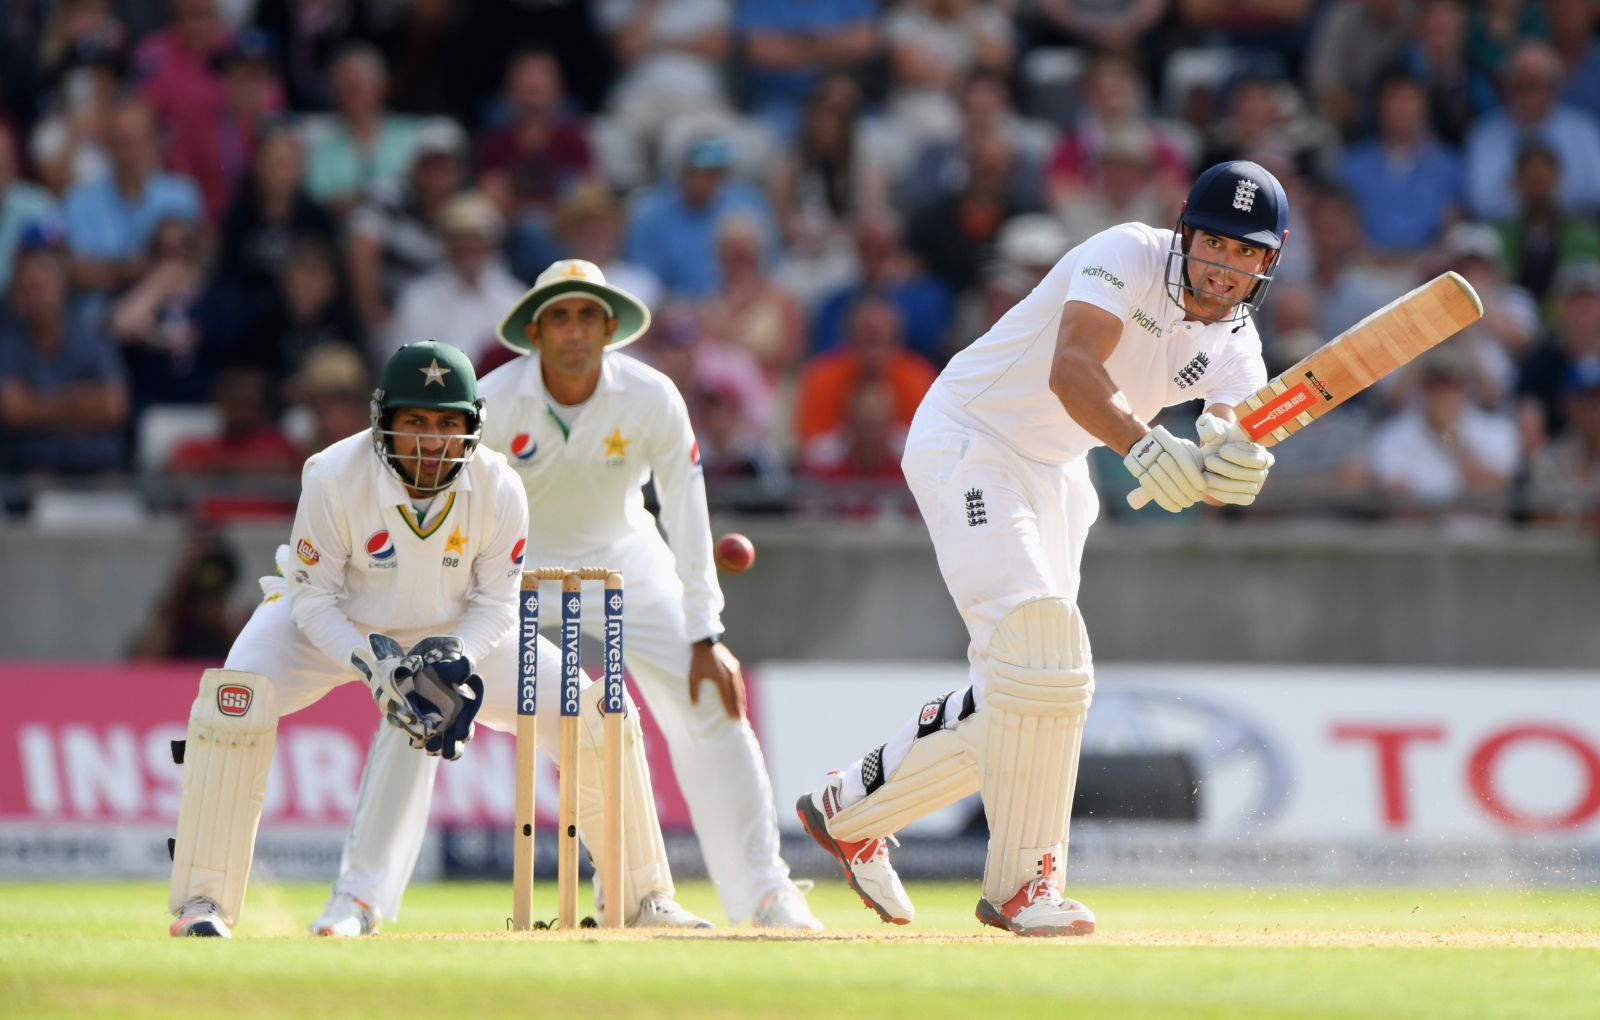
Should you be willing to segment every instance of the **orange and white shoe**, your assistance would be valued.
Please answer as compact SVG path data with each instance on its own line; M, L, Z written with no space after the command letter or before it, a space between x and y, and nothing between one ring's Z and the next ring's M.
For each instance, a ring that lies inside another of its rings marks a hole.
M885 838L856 841L838 841L828 833L826 819L838 811L838 796L841 780L836 776L818 790L801 796L796 806L799 817L807 832L841 864L848 883L868 907L875 911L884 922L905 925L914 918L914 908L889 860Z
M381 926L381 919L372 907L347 893L336 893L329 900L322 915L310 927L310 934L321 937L362 937L377 933Z
M210 937L231 938L231 932L223 919L218 905L208 897L197 897L184 904L169 929L169 934L174 937Z
M1029 882L1009 901L997 908L986 899L979 899L976 911L976 918L983 923L1023 936L1082 936L1092 934L1095 929L1095 917L1089 909L1077 901L1064 898L1052 878L1038 878Z

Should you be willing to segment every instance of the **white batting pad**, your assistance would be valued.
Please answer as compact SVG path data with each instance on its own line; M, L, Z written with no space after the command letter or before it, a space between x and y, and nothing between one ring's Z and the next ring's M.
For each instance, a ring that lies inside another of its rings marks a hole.
M626 859L621 900L624 906L624 924L632 924L644 899L657 891L672 899L675 893L657 812L638 712L630 696L624 725L623 782L623 842ZM603 807L603 745L604 717L599 708L605 684L595 682L582 693L580 736L579 815L586 845L594 865L597 908L603 911L602 900L609 901L611 892L601 888L599 878L604 872Z
M242 671L209 668L202 676L199 692L191 710L184 753L183 779L168 908L175 913L193 897L204 896L216 902L228 927L236 925L241 912L274 748L278 715L274 688L266 676Z
M1019 604L1002 619L990 642L981 730L977 738L978 776L991 832L983 886L984 898L997 907L1009 901L1027 881L1062 870L1083 725L1095 689L1088 637L1076 604L1061 597L1041 597Z
M836 839L851 841L883 837L896 832L911 822L967 796L978 789L974 740L979 729L979 717L973 716L954 731L945 728L915 739L906 755L889 778L865 798L834 815L827 823L829 833Z

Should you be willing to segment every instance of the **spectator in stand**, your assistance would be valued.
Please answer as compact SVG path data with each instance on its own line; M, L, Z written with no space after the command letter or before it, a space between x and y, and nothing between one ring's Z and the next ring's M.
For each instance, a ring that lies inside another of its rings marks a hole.
M957 137L930 142L917 153L915 163L899 187L899 207L916 211L948 192L960 191L970 175L970 154L974 141L991 136L1001 137L1012 150L1012 188L1019 204L1029 207L1041 205L1045 191L1045 170L1058 146L1058 131L1048 122L1020 118L1012 108L1005 79L981 71L968 78L962 93L962 131Z
M812 0L801 4L791 0L740 0L736 22L745 70L744 85L750 108L773 124L783 138L795 137L801 106L822 75L831 69L857 73L878 50L877 6L874 0Z
M906 347L932 362L939 362L944 336L951 319L954 298L949 288L939 279L923 271L915 258L902 246L900 226L890 214L882 212L863 215L856 232L857 255L862 279L831 294L819 306L812 326L812 351L819 354L834 349L845 338L849 311L867 296L874 295L890 301L899 311Z
M1140 83L1134 66L1126 57L1105 54L1094 61L1083 78L1084 103L1074 127L1063 136L1047 168L1047 198L1053 209L1101 185L1101 165L1108 136L1119 128L1144 129L1151 136L1151 157L1157 174L1187 189L1190 173L1187 159L1173 141L1151 127L1143 113Z
M312 197L340 218L386 185L398 183L411 165L419 124L416 118L390 113L385 106L389 76L382 55L367 43L354 44L342 51L329 70L330 86L336 115L313 124L309 133L307 188Z
M1401 57L1401 66L1425 84L1429 97L1429 116L1434 132L1446 144L1459 147L1464 143L1471 124L1481 113L1498 105L1498 98L1489 78L1468 62L1466 55L1466 14L1460 0L1425 0L1415 21L1412 36Z
M44 187L18 177L18 158L13 136L9 128L0 125L0 298L4 297L10 286L14 256L23 236L29 227L41 220L58 222L59 209L53 196Z
M1011 73L1014 51L1013 27L1006 14L983 0L905 0L889 11L881 26L893 79L888 108L899 125L918 139L949 139L961 130L961 112L953 98L960 83L974 72L985 72L1003 79Z
M38 173L39 181L57 195L63 195L73 187L109 176L111 172L108 136L113 113L118 102L120 61L114 54L97 53L75 62L60 78L54 108L35 125L29 138L29 155Z
M225 659L245 620L230 603L230 593L239 573L238 560L221 536L207 531L191 539L162 604L131 652L131 657L140 660L199 659L215 662Z
M995 259L984 269L981 288L961 296L943 353L947 359L989 331L1001 317L1036 287L1071 247L1070 236L1056 217L1041 212L1019 216L1007 222L1001 230L995 246Z
M653 144L662 128L676 117L729 109L723 83L723 61L727 53L733 5L726 0L602 0L595 11L621 66L621 74L609 97L609 106L626 126L641 139Z
M1155 138L1148 128L1136 122L1127 122L1116 126L1106 133L1099 159L1099 187L1071 191L1055 209L1073 245L1111 227L1132 221L1168 230L1176 221L1180 201L1158 182L1155 170Z
M1481 410L1470 397L1470 381L1474 371L1472 354L1452 339L1434 348L1417 361L1421 392L1419 403L1381 425L1373 439L1372 468L1379 484L1387 491L1421 503L1444 504L1472 494L1504 494L1519 463L1519 435L1511 416Z
M214 223L221 221L248 171L263 124L282 109L281 92L271 58L271 41L258 29L248 29L237 36L233 45L219 60L223 70L221 105L214 109L193 109L181 114L169 130L167 168L194 178L204 194L208 220Z
M1513 283L1507 283L1499 234L1488 225L1462 222L1449 229L1441 245L1445 255L1450 259L1450 267L1463 276L1474 288L1483 305L1483 317L1459 332L1454 344L1475 357L1477 371L1472 393L1486 408L1500 407L1515 389L1517 363L1526 357L1538 333L1538 307L1529 293Z
M1201 163L1202 167L1234 159L1247 159L1269 166L1293 162L1319 177L1336 177L1336 156L1340 140L1338 131L1328 122L1304 113L1294 87L1282 78L1281 70L1272 60L1251 61L1233 80L1227 92L1229 116L1211 125Z
M269 307L254 314L248 345L238 358L266 372L276 381L283 382L299 374L311 352L333 344L359 346L364 334L341 285L336 257L329 241L312 233L291 239L275 278L274 295Z
M38 69L46 79L56 79L76 61L89 54L112 54L124 52L128 38L127 27L116 17L110 0L63 0L47 7L48 19L39 42Z
M427 123L418 133L408 180L378 188L373 199L357 209L349 218L348 270L357 305L369 333L385 329L400 291L413 280L444 263L445 246L438 230L438 220L446 203L461 188L464 178L463 161L466 141L463 131L452 122L440 120Z
M1343 186L1353 196L1360 210L1366 236L1376 250L1388 254L1406 254L1420 251L1433 244L1445 226L1458 216L1462 203L1462 171L1459 156L1437 140L1429 130L1426 92L1421 83L1401 71L1386 76L1377 87L1377 136L1353 146L1343 158L1340 175Z
M1064 36L1061 41L1108 53L1123 53L1134 49L1141 36L1159 22L1169 9L1166 0L1038 0L1036 11L1018 11L1019 24L1036 45L1057 35Z
M841 284L856 271L853 238L855 220L865 210L882 208L887 200L888 175L883 161L868 148L869 137L858 122L860 95L855 81L840 72L824 76L807 100L796 145L779 152L769 190L788 256L783 276L803 299L813 299Z
M402 4L392 4L384 11L380 5L369 4L376 30L372 36L391 67L406 69L395 80L389 101L396 110L410 114L475 118L478 112L473 106L483 97L471 94L463 50L468 5L450 0L407 0Z
M479 191L458 194L447 203L440 218L440 230L446 243L447 258L440 267L410 283L400 296L393 325L374 347L374 363L384 363L399 346L433 338L458 348L474 361L481 375L490 370L483 356L505 350L501 364L515 356L495 339L497 328L507 312L527 290L506 268L496 253L504 233L504 223L493 203Z
M1584 110L1558 103L1562 68L1558 55L1542 41L1520 44L1508 61L1504 84L1506 105L1479 120L1469 134L1466 151L1468 204L1475 217L1491 220L1506 219L1516 214L1513 181L1516 153L1527 140L1538 139L1558 153L1563 174L1558 204L1565 210L1588 214L1600 208L1600 124Z
M1179 0L1176 6L1180 22L1186 27L1188 36L1205 45L1225 44L1246 49L1268 50L1292 72L1298 67L1306 42L1306 34L1313 6L1311 0Z
M1561 210L1557 204L1561 169L1558 154L1543 143L1535 141L1524 145L1517 157L1515 182L1521 210L1515 218L1504 220L1498 225L1508 278L1528 291L1537 301L1544 302L1560 264L1573 259L1600 259L1600 234L1592 223L1581 217Z
M1479 0L1472 7L1472 15L1469 22L1468 55L1473 65L1492 77L1499 77L1521 43L1530 39L1548 39L1550 34L1544 4L1531 0Z
M962 191L947 194L924 208L912 221L908 234L909 245L933 274L938 276L958 295L976 282L977 274L1001 225L1013 216L1029 210L1017 198L1012 179L1012 150L998 135L971 140L968 181Z
M0 318L0 471L19 474L87 474L120 470L124 462L124 438L129 402L123 367L114 347L89 317L69 315L67 258L62 231L50 224L36 224L25 233L17 254L8 306Z
M561 255L552 235L551 215L560 194L591 173L593 163L583 124L564 110L564 92L559 64L550 52L524 52L514 59L506 75L505 98L512 117L510 125L486 132L477 145L477 165L482 190L497 204L510 227L508 258L516 275L530 281Z
M370 429L370 405L372 386L363 358L355 348L344 344L325 344L308 351L300 372L291 381L287 389L290 400L311 409L313 426L307 447L310 453L318 452L337 441Z
M646 267L621 260L622 210L608 186L598 181L588 181L573 187L563 198L556 217L556 228L564 249L563 257L583 259L599 266L608 283L638 297L653 313L661 307L664 289L658 277Z
M900 468L908 427L896 419L896 393L882 380L863 380L850 395L846 415L838 426L809 440L801 450L800 465L802 473L812 477L834 480L894 480L903 478Z
M754 218L763 230L763 259L769 254L778 234L764 194L744 180L729 179L736 158L733 143L725 137L701 137L687 146L677 181L662 181L645 191L636 201L627 231L624 254L627 259L653 271L673 296L698 300L713 295L720 286L720 272L715 255L715 231L723 217L738 210Z
M146 268L145 249L158 223L171 217L193 225L201 222L203 213L200 192L191 179L161 171L155 124L149 107L137 101L127 101L115 108L109 128L112 175L73 187L63 201L63 217L72 254L74 283L84 291L104 292L130 284L141 276Z
M1556 321L1546 340L1522 362L1516 388L1524 407L1535 413L1541 435L1560 436L1566 429L1562 392L1563 381L1574 367L1586 363L1600 364L1600 263L1592 260L1574 260L1561 268L1551 289L1557 312Z
M223 224L219 273L236 281L249 302L252 314L265 314L277 306L276 284L297 238L316 237L331 245L336 241L336 229L330 217L304 191L303 151L297 134L288 124L281 122L263 129L255 151L251 174L244 182Z
M1331 339L1409 289L1415 283L1408 272L1372 265L1368 258L1359 216L1353 200L1344 192L1328 190L1316 195L1312 202L1309 220L1312 243L1314 268L1306 284L1315 310L1315 327L1324 341Z
M930 362L904 348L902 320L895 305L879 295L863 295L849 310L846 341L840 348L813 357L802 367L797 398L797 437L803 449L809 441L841 426L849 417L856 391L865 383L878 383L887 387L894 396L891 421L908 428L914 413L937 374Z
M1551 40L1563 64L1565 84L1561 99L1564 103L1584 110L1600 121L1600 44L1595 41L1596 24L1600 11L1594 0L1547 0L1546 7L1551 24Z
M744 349L759 363L771 383L776 384L803 355L806 348L805 325L802 312L795 298L765 275L762 265L763 232L760 224L745 214L734 212L723 219L717 229L717 249L722 281L720 292L709 301L700 318L708 335Z
M305 457L269 418L271 381L266 373L254 367L236 365L223 368L212 387L211 402L222 411L223 431L216 438L191 439L176 445L165 469L174 475L239 476L296 475Z
M332 85L324 72L346 46L370 36L368 9L376 5L350 0L258 0L254 16L255 24L269 33L278 44L278 68L291 108L300 111L327 111L335 106Z
M111 304L106 322L113 339L121 346L131 383L136 412L153 403L197 403L206 400L217 372L226 364L247 333L249 317L241 293L230 279L208 281L200 254L197 227L177 218L162 221L152 235L146 272Z
M1533 457L1528 476L1528 503L1537 518L1593 526L1600 511L1600 357L1571 365L1563 381L1562 402L1568 427L1564 435L1541 448Z
M745 400L738 388L702 382L695 401L698 412L695 432L703 470L708 486L717 486L716 480L748 480L754 483L758 491L752 495L771 499L780 497L787 489L788 480L783 458L759 428L750 421L744 409ZM739 503L758 502L746 496Z
M1335 0L1318 19L1310 47L1306 79L1311 96L1322 116L1334 123L1348 140L1367 133L1368 124L1363 123L1381 73L1401 55L1408 36L1411 8L1408 0Z
M462 62L464 94L482 99L502 87L504 73L515 53L535 42L558 57L567 89L586 111L595 111L602 105L615 73L615 60L597 21L594 2L528 2L524 0L477 0L455 5L464 9L461 33L467 55Z

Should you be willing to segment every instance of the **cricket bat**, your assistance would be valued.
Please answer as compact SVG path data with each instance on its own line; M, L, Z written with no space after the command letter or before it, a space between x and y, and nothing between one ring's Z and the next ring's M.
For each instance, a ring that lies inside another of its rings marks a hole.
M1453 271L1445 273L1379 309L1279 375L1234 408L1239 427L1250 440L1265 446L1275 445L1382 378L1483 316L1482 302L1468 281ZM1127 494L1128 503L1137 510L1152 498L1140 487Z

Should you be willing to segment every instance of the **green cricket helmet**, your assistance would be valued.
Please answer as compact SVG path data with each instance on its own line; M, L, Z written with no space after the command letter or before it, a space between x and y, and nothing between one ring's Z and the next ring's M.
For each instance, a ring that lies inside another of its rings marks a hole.
M467 356L455 347L433 340L402 346L389 360L371 402L371 425L374 448L382 461L402 483L420 492L435 493L448 488L474 455L481 438L484 401L478 396L476 374ZM403 408L458 411L466 417L467 429L465 436L404 433L408 440L417 439L414 454L402 457L395 453L394 414ZM428 479L423 477L423 452L430 439L447 444L438 457L426 458L439 461ZM450 440L465 440L459 456L447 456Z

